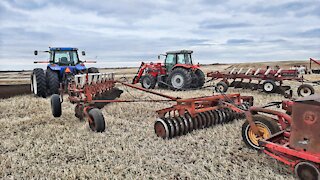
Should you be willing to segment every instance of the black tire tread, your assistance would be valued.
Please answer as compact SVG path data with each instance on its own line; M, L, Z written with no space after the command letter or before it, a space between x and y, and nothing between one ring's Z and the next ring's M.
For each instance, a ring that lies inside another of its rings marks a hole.
M56 72L50 69L47 69L46 75L47 79L48 91L49 94L47 95L55 94L59 94L59 86L60 88L59 76L58 72Z
M36 96L46 98L47 95L46 80L45 74L43 69L39 68L35 68L33 71L32 75L31 76L31 81L33 81L33 77L34 73L36 75L37 83L37 92Z
M181 88L184 89L189 89L191 85L192 81L192 77L190 69L186 69L181 67L176 67L178 68L173 69L169 74L167 81L168 81L168 84L172 86L171 79L172 79L173 75L174 75L177 73L183 74L181 75L184 76L185 80L185 83L183 87ZM175 89L176 88L172 87L171 88L175 90Z
M51 103L52 115L55 117L60 117L62 113L60 98L61 97L57 94L53 94L51 97Z
M90 115L93 120L95 124L95 127L90 126L91 129L96 132L104 132L105 130L105 122L104 117L101 111L97 108L94 108L90 110L88 114Z

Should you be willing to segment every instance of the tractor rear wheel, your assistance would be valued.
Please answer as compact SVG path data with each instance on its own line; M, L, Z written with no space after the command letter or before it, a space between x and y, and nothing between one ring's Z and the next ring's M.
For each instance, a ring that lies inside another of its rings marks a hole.
M144 75L141 79L140 82L143 88L148 89L154 89L154 88L156 84L156 78L149 74Z
M264 80L263 86L262 84L263 90L264 92L269 93L273 93L275 92L277 87L276 83L272 80L266 80L265 82Z
M198 69L195 71L195 75L197 76L197 87L202 87L204 85L205 81L205 75L202 70Z
M93 67L89 67L91 68L88 68L88 73L99 73L99 72L98 68Z
M101 111L102 110L96 109L98 108L94 108L88 111L90 112L88 113L90 118L89 123L89 125L91 129L92 130L96 132L104 132L105 130L105 122L104 117Z
M173 89L179 89L177 90L186 89L190 88L192 81L192 77L191 72L187 69L177 67L179 68L175 68L177 69L172 70L168 77L168 84L172 86Z
M59 80L59 76L58 72L52 71L51 69L47 69L46 75L47 79L47 83L49 92L49 95L54 94L59 94L59 88L60 84Z
M52 115L55 117L60 117L62 113L62 111L60 97L58 94L53 94L51 97L51 105Z
M313 87L314 86L312 86L308 84L303 84L299 86L297 90L297 92L298 96L305 97L311 95L315 93L315 91Z
M262 133L262 136L258 136L255 134L254 133L248 121L245 122L242 126L242 137L245 144L251 148L258 150L262 149L261 148L259 145L259 140L265 139L270 137L271 135L276 133L280 131L280 128L277 122L266 116L257 114L258 115L253 115L253 120L255 123L260 133Z
M32 91L36 96L46 98L47 92L46 83L46 79L45 75L44 70L40 68L35 68L37 69L34 69L32 74L31 77L31 89Z

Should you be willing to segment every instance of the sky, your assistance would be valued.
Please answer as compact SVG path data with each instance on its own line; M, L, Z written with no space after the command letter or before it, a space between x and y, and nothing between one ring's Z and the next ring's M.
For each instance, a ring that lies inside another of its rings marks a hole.
M189 49L194 50L194 63L230 63L283 60L307 60L311 57L320 59L320 0L249 0L160 0L156 1L146 0L119 0L115 1L71 0L0 0L0 70L12 70L31 69L42 65L32 63L36 60L48 60L47 54L33 55L33 50L48 50L48 47L75 47L86 51L86 57L79 57L83 60L95 60L99 62L93 66L104 67L138 66L142 62L157 61L157 55L170 50Z

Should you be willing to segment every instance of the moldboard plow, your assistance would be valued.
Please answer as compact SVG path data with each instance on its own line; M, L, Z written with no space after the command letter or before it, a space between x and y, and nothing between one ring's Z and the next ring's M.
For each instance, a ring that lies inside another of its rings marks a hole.
M261 90L267 93L278 93L283 95L289 98L292 96L292 91L290 86L284 85L284 81L295 81L301 83L297 89L297 94L303 97L311 95L315 93L313 86L320 85L319 81L313 81L315 82L305 80L303 76L299 77L298 70L286 70L280 68L276 70L269 68L264 70L261 68L255 69L251 68L247 69L242 68L238 69L234 68L229 72L222 72L218 71L212 72L207 73L207 77L211 77L213 81L220 79L216 86L217 89L222 92L226 92L229 86L230 87L247 89L256 90Z
M81 120L87 119L90 127L93 131L100 132L105 131L105 120L101 111L100 108L109 103L132 102L176 102L173 106L156 111L158 117L154 125L155 133L160 137L167 139L186 134L194 130L206 128L219 124L227 123L237 119L244 118L244 110L246 110L253 105L253 96L240 96L240 94L223 94L184 99L179 97L174 97L137 86L120 81L114 79L114 73L92 73L90 74L75 75L74 80L68 84L68 99L71 103L76 104L75 109L75 116ZM114 86L116 83L161 97L163 99L135 99L131 100L127 99L123 100L117 98L124 92ZM60 95L56 94L52 95L51 100L52 113L54 117L60 117L62 114L61 104L63 101L63 91L61 87Z

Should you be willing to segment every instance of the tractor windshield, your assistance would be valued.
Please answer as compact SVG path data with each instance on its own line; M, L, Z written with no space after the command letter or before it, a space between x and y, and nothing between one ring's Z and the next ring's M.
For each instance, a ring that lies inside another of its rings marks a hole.
M191 54L178 54L178 64L192 64Z
M78 56L76 51L55 51L54 56L54 63L56 63L62 65L73 65L77 63L78 63Z

